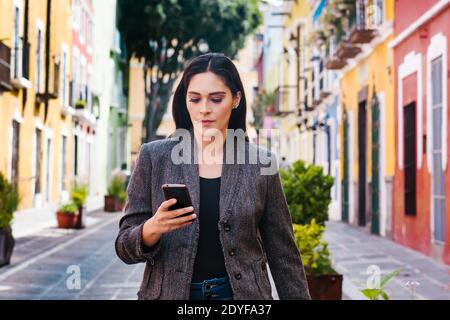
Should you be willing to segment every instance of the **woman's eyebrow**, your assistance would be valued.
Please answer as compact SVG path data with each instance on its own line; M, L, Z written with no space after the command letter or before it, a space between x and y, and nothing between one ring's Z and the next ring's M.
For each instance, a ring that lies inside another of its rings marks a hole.
M208 95L226 94L226 92L222 91L216 91L218 92L213 92ZM189 91L188 94L202 95L200 93L192 91Z
M219 92L214 92L210 93L210 95L225 94L227 93L223 91L217 91Z

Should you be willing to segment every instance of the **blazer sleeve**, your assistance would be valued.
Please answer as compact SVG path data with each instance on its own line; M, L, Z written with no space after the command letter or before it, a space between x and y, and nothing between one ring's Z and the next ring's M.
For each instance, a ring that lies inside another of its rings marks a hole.
M259 229L270 268L277 290L280 300L291 299L309 300L311 299L300 253L295 243L292 221L288 208L287 202L282 188L280 176L278 172L272 175L267 175L266 201L264 211L259 224Z
M151 183L152 168L150 143L142 144L136 160L134 169L131 175L127 188L127 199L124 208L124 214L119 223L119 232L115 242L115 247L116 253L121 260L128 264L133 264L143 262L149 262L153 265L161 248L161 238L155 245L148 247L144 244L142 232L144 223L152 216Z

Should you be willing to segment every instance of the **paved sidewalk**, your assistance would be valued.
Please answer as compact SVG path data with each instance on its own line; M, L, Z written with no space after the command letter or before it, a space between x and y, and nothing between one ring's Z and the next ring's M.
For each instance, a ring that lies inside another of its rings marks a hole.
M50 228L56 228L57 225L56 216L57 205L53 205L40 209L28 209L15 212L12 223L13 237L18 238L36 234L43 230ZM97 197L88 197L86 204L86 212L93 212L102 209L103 205L103 198ZM83 217L85 217L84 222L87 227L98 222L98 218L94 218L88 214Z
M420 299L450 300L450 267L431 258L421 253L408 248L382 237L369 234L364 230L341 222L330 221L326 223L327 228L323 239L328 241L335 269L344 275L343 291L344 299L366 299L359 290L366 287L366 282L368 278L367 268L372 265L379 266L382 276L400 267L401 273L387 285L386 291L392 300ZM419 284L414 293L406 283L415 281Z

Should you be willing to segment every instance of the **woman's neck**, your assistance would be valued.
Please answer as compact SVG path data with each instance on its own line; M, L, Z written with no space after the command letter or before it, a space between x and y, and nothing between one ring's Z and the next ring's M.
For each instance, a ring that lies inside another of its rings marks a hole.
M204 160L208 159L217 163L221 163L223 156L223 148L226 141L226 129L225 132L222 132L222 136L211 136L205 137L199 132L194 132L194 137L196 141L197 151L198 154L201 155Z
M196 141L197 149L201 150L207 148L213 148L213 145L215 148L219 147L223 147L224 144L226 140L226 130L221 131L221 137L219 136L210 136L204 137L201 132L198 132L194 131L194 137Z

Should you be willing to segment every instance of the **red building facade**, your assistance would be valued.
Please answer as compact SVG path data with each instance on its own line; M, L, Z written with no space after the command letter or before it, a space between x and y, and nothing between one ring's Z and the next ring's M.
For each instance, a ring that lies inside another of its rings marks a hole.
M449 150L448 128L449 116L448 96L450 81L448 40L450 36L450 0L425 0L414 2L413 6L409 0L396 0L395 5L395 38L391 44L394 56L395 68L396 162L393 190L393 231L392 236L395 241L450 264L450 174L448 166Z
M91 168L94 158L93 145L96 122L94 111L92 89L93 49L93 29L94 13L92 0L73 0L72 5L73 6L72 29L73 40L72 47L72 70L71 93L71 103L76 109L74 120L74 175L79 182L90 184L92 179ZM83 166L77 165L83 163Z

